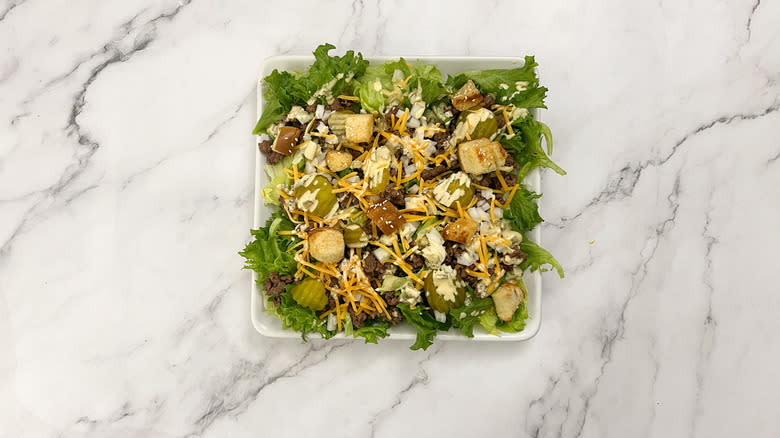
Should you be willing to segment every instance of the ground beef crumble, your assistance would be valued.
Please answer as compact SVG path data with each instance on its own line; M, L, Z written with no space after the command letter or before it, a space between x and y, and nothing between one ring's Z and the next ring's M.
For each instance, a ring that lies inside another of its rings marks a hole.
M444 245L446 256L444 262L444 264L451 266L457 266L457 259L465 250L461 245L451 241L445 241Z
M390 264L381 262L376 258L372 252L368 252L363 259L363 270L372 285L378 287L381 283L384 277L384 274L393 267Z
M380 196L389 201L396 206L403 208L405 204L404 192L395 187L388 185Z
M293 277L286 275L281 275L275 272L271 272L264 284L265 293L272 298L275 305L279 306L281 302L281 293L284 292L286 286L294 282Z
M437 165L435 167L423 170L420 175L423 180L428 181L438 176L447 171L447 166L443 165Z
M383 295L384 300L386 301L388 305L393 306L397 305L398 304L400 300L395 294L395 292L391 291L389 292L385 292Z
M335 111L352 108L353 102L349 100L337 98L333 100L333 102L325 107L326 110Z
M390 322L392 325L396 325L403 321L403 316L399 310L397 308L393 307L394 308L388 308L388 312L390 315Z
M463 267L459 266L458 271L458 276L468 284L475 290L480 280L479 279L468 274ZM475 265L472 265L467 268L474 270L475 269Z
M513 258L524 260L527 256L523 251L516 247L512 252L507 255ZM501 268L508 272L512 271L516 265L507 264L500 261Z
M386 111L384 115L385 118L388 123L392 123L393 119L392 115L393 116L396 115L399 109L397 106L393 106Z
M285 156L273 150L272 149L273 142L270 140L266 140L258 143L259 151L264 154L269 164L276 164L284 158Z
M517 175L514 173L508 173L504 175L503 175L506 183L509 187L513 187L517 182Z
M347 306L347 311L350 315L352 324L354 328L361 328L364 323L369 316L366 312L362 312L359 314L355 312L351 305Z
M414 253L409 256L406 260L409 264L414 270L418 270L422 268L424 264L424 260L422 256L419 254Z

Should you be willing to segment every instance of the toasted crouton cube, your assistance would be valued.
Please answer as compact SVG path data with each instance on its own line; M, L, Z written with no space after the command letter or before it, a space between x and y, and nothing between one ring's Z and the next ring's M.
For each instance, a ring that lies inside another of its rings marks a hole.
M334 172L339 172L346 169L351 165L352 161L352 156L349 152L343 151L331 150L326 153L325 157L326 163L329 169Z
M460 111L464 111L479 105L483 100L483 98L479 91L476 87L472 80L468 80L456 93L451 96L452 103L455 108Z
M371 141L373 132L374 118L372 114L351 114L345 117L345 137L348 142L358 143Z
M345 243L342 232L336 229L329 227L321 227L309 233L308 240L309 252L312 257L319 261L326 263L338 263L344 256Z
M442 232L442 237L446 240L448 240L463 244L467 244L476 232L478 228L477 224L469 218L460 218L446 226Z
M277 136L272 146L272 150L286 156L290 156L294 148L297 144L298 138L301 134L301 130L297 128L288 126L281 127Z
M503 283L491 296L494 302L497 315L501 320L507 322L511 321L515 312L524 298L522 289L516 285L508 283Z
M495 171L505 165L507 153L500 143L483 138L464 142L458 145L458 154L461 166L464 171L470 174L479 175Z

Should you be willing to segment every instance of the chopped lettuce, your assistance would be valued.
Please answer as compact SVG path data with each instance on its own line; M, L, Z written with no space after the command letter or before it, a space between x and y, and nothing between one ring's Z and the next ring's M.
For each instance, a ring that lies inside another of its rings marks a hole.
M518 180L522 181L529 172L535 168L540 167L545 167L553 170L559 174L564 175L567 173L551 160L548 155L552 153L553 142L550 130L548 126L541 122L535 120L529 115L524 118L519 119L513 122L513 126L515 130L515 135L510 138L502 135L499 139L500 142L508 152L512 153L516 161L521 167L518 173ZM547 145L547 153L543 150L541 138L544 137Z
M522 302L515 312L511 321L505 322L498 319L494 308L490 309L480 316L479 322L488 333L498 336L500 336L500 332L514 333L522 331L525 327L528 316L527 308L525 302Z
M506 105L512 104L519 108L545 108L544 99L548 88L539 86L539 81L535 71L537 64L533 56L526 56L523 67L511 69L494 69L465 72L449 77L447 81L447 86L452 93L461 87L470 79L478 86L483 94L495 94L497 104Z
M402 288L410 281L409 277L399 277L392 275L388 274L383 278L383 282L377 290L381 292L391 292L399 290Z
M381 322L375 322L370 325L364 325L361 327L354 330L354 337L362 337L365 339L365 343L370 343L377 344L378 340L389 336L387 330L391 325L389 322L383 321Z
M385 69L385 65L376 65L367 67L365 74L359 81L355 88L355 94L360 100L360 104L366 111L371 112L376 111L378 112L383 110L386 104L386 99L383 91L391 89L392 85L391 81L392 71L388 74Z
M538 206L535 200L542 196L529 190L521 184L516 192L509 205L503 212L503 218L508 221L511 227L516 231L522 233L532 230L535 226L543 221L538 211Z
M379 339L389 336L387 329L391 326L390 322L374 320L376 321L367 321L364 325L359 328L354 328L350 315L348 313L344 319L344 332L346 336L352 336L355 338L362 337L365 339L365 343L370 343L377 344Z
M487 313L491 311L495 314L493 301L490 297L482 298L477 297L470 293L471 298L471 302L460 307L451 309L449 313L455 327L459 329L464 334L469 337L474 337L473 330L475 325L481 322L482 317Z
M562 267L558 261L547 251L532 241L526 238L519 245L519 249L523 251L526 255L525 260L519 265L523 270L530 269L531 271L535 271L541 269L543 272L548 270L547 268L543 268L544 265L548 265L555 269L560 277L560 278L564 278L564 272Z
M279 196L276 190L277 187L283 184L287 184L290 180L285 170L292 167L292 157L286 157L275 165L265 164L266 172L269 176L269 180L265 187L262 190L262 195L264 200L264 204L269 205L280 205L279 200Z
M456 327L468 337L474 337L473 330L476 324L480 325L489 333L496 336L500 336L500 332L518 332L523 330L528 315L525 302L521 303L510 322L504 322L499 320L496 313L494 303L491 297L480 298L475 296L470 289L468 293L471 300L469 304L457 308L451 309L450 316L453 321L453 326ZM524 284L521 279L521 287L525 290Z
M288 231L293 229L294 225L283 211L275 211L264 227L256 230L251 230L254 240L246 245L245 249L238 254L246 259L244 268L254 270L258 276L257 283L263 285L271 272L276 272L283 275L293 274L297 269L297 264L292 255L291 247L297 242L299 238L289 235L279 235L278 231Z
M439 330L445 331L449 329L450 323L440 323L428 312L421 306L411 308L407 303L401 303L397 306L404 316L406 321L416 329L417 335L415 343L409 349L416 350L421 349L426 350L432 343L436 335Z
M289 108L286 110L275 96L269 89L264 95L265 105L262 114L257 123L253 131L253 134L258 135L263 133L267 133L268 128L283 117L289 110Z
M479 322L482 327L490 334L497 336L501 336L500 332L498 331L496 327L498 320L497 314L494 307L479 316Z
M418 63L412 67L403 57L397 61L390 61L380 65L370 66L355 88L355 94L359 97L361 105L367 112L379 111L383 110L391 97L401 98L400 92L411 93L419 88L421 99L429 105L447 94L447 89L444 84L441 72L434 65ZM396 70L401 73L402 79L394 78Z
M315 61L306 74L301 79L309 93L307 100L325 85L335 80L334 84L330 88L330 94L334 97L350 91L353 78L357 78L363 75L369 65L368 61L363 59L362 54L349 50L345 52L344 56L329 56L328 52L336 47L330 44L322 44L314 51ZM324 94L317 97L319 103L326 103L326 97Z
M320 103L326 103L327 96L337 96L350 91L353 84L353 79L362 76L368 66L368 61L364 60L362 54L349 50L342 56L329 56L328 52L336 47L330 44L322 44L314 50L315 61L304 74L296 74L275 70L264 79L267 88L264 94L266 105L253 133L257 134L266 133L268 128L290 110L293 105L305 106L309 100L316 95L316 101Z
M412 71L412 76L409 87L419 87L421 90L421 99L427 104L431 104L446 94L448 90L445 86L443 81L441 72L434 65L428 64L422 64L418 62Z
M496 328L501 331L511 333L520 332L525 328L527 317L528 319L528 313L525 300L519 306L515 312L511 321L507 322L501 321L496 317Z

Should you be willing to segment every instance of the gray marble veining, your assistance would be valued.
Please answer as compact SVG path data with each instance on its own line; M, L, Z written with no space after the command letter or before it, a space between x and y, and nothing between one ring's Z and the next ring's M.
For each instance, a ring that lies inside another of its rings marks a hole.
M776 278L780 215L780 2L753 0L729 2L488 2L340 1L334 2L66 1L8 0L0 3L0 293L0 437L364 436L683 437L777 436L780 432L778 378L780 290ZM377 55L538 56L542 81L550 90L545 118L554 131L556 160L569 175L544 174L543 242L567 268L566 279L546 276L541 333L528 343L437 343L426 352L410 352L405 343L303 342L262 338L249 321L249 276L236 253L248 239L253 201L255 86L262 59L275 54L306 54L323 41Z

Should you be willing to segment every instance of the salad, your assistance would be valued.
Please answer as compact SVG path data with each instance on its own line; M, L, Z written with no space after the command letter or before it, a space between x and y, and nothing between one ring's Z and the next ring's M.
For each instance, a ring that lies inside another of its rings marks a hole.
M524 236L542 221L536 200L541 196L523 185L524 178L535 168L549 168L560 174L566 173L549 158L552 148L551 130L532 116L531 108L543 108L547 89L539 84L532 55L518 68L469 71L444 77L434 64L410 63L403 59L373 66L359 54L349 50L342 56L328 55L334 46L325 43L314 51L315 62L305 71L274 71L265 78L264 108L253 133L259 136L259 150L266 156L269 182L261 194L264 203L275 209L264 227L250 231L254 238L241 253L263 289L267 311L281 319L284 327L306 334L314 332L327 339L341 332L374 343L387 336L389 327L406 322L418 332L412 349L427 349L438 332L454 328L472 338L477 325L493 335L522 331L528 316L523 272L553 269L563 278L563 269L551 254Z

